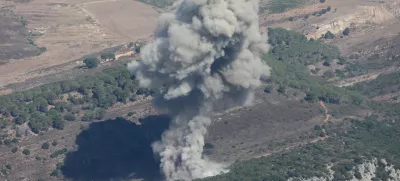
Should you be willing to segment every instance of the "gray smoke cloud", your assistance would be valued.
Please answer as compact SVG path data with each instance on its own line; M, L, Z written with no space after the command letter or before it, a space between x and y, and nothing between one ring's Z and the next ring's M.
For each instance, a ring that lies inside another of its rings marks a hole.
M160 90L155 99L155 106L159 109L166 110L173 119L169 129L162 136L162 140L153 144L153 151L160 156L162 171L166 180L189 180L211 176L227 171L224 165L215 163L209 160L202 155L204 143L204 137L211 122L210 117L214 103L229 98L239 104L245 105L251 103L254 91L261 83L259 79L269 75L270 70L268 66L262 62L260 57L269 50L266 34L262 34L259 29L258 13L259 9L259 0L184 0L176 3L174 13L166 13L161 15L155 33L155 40L141 49L141 61L134 61L128 64L128 70L138 78L141 87L152 88Z

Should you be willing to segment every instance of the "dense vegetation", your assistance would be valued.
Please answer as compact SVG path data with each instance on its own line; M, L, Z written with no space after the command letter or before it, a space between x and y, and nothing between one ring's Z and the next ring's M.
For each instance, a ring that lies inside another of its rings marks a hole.
M97 67L99 63L99 60L95 57L87 57L89 58L85 58L83 61L84 64L85 62L86 67L90 69L93 68Z
M284 12L289 9L295 8L300 5L304 3L304 0L273 0L267 5L268 7L266 8L270 11L268 12L273 14L276 13L280 13Z
M353 120L346 121L350 126L344 131L337 131L338 129L331 125L326 125L329 138L319 142L279 153L271 156L237 163L231 166L229 173L211 178L203 179L205 181L230 181L249 180L260 181L264 180L273 181L285 181L289 178L309 178L314 176L327 178L330 175L327 168L328 164L332 164L332 170L335 172L333 176L335 181L343 181L354 177L351 172L355 166L371 160L374 158L382 159L383 158L387 160L389 164L394 165L396 169L400 169L400 123L389 120L385 121L378 121L372 116L363 121ZM379 169L375 179L386 180L390 177L383 169ZM387 165L380 164L382 168Z
M371 97L375 96L382 95L399 91L400 89L399 84L400 86L400 72L396 72L394 73L386 74L382 74L380 75L375 79L371 81L362 82L355 85L350 88L353 90L358 91L366 95Z
M363 99L361 95L356 92L331 85L327 83L321 78L310 74L305 65L317 62L326 61L330 62L334 59L341 59L340 54L337 48L323 43L318 40L309 40L302 34L280 28L269 29L269 41L272 47L269 54L264 58L269 66L272 68L271 77L272 83L277 84L281 87L288 86L292 88L299 89L308 95L304 98L308 101L312 102L320 100L330 103L338 104L345 103L360 104Z
M106 109L117 102L135 101L135 94L150 94L151 91L137 88L137 84L125 67L122 66L118 68L108 69L102 72L92 76L81 77L75 80L58 82L45 85L21 92L17 92L9 95L0 97L0 127L4 128L12 122L16 124L21 124L28 123L32 131L37 132L45 131L52 127L59 129L63 129L65 120L72 121L79 117L84 121L90 121L94 119L101 119L104 115Z
M298 33L294 31L290 31L282 28L276 28L274 29L270 28L268 32L269 36L269 43L272 45L271 52L272 57L278 60L281 60L287 63L298 63L302 64L307 65L317 62L326 61L330 62L334 59L340 58L340 53L338 48L334 46L331 46L320 41L312 39L308 40L303 34Z

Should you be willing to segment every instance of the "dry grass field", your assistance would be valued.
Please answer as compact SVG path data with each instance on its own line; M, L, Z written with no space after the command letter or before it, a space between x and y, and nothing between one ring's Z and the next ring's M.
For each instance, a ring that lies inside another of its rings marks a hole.
M44 71L39 71L46 68L73 61L93 52L97 52L110 47L145 38L150 37L155 26L158 13L150 6L136 1L124 0L97 1L89 0L57 0L53 1L41 0L35 0L24 3L16 3L12 1L1 2L0 6L8 9L26 19L28 31L37 35L31 37L37 47L46 47L47 51L38 56L32 56L21 59L9 59L7 64L0 65L0 87L14 83L23 82L31 78L43 76L72 68L71 66L63 66ZM3 91L6 93L10 91Z

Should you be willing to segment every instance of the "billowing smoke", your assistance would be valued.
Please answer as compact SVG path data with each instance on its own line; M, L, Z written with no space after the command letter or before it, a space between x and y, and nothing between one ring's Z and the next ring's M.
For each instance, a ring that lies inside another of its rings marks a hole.
M169 129L162 136L162 140L153 144L153 151L161 157L161 168L166 180L190 180L215 175L225 171L224 166L210 161L203 157L204 136L211 121L210 117L214 103L228 98L239 104L250 104L253 97L253 92L260 84L260 78L269 75L269 67L264 64L260 58L269 48L266 35L260 33L258 20L259 0L184 0L175 4L175 12L160 15L158 26L155 32L155 40L141 49L141 61L134 61L129 64L128 68L140 82L139 86L161 90L155 100L155 104L158 109L167 110L173 119Z

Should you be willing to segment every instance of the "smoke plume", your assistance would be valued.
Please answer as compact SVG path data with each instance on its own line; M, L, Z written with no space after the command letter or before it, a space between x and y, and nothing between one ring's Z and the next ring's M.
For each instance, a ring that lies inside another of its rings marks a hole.
M225 171L224 166L210 161L203 157L204 136L211 121L210 117L214 102L229 98L239 104L250 104L253 97L253 92L260 84L260 78L269 75L269 67L264 64L260 58L269 48L266 35L260 33L258 20L259 0L184 0L176 3L174 13L161 14L155 33L155 40L141 49L141 61L134 61L128 64L128 69L139 81L141 87L159 89L159 93L155 99L155 105L158 109L167 110L173 119L169 129L162 136L162 141L153 143L153 151L161 157L161 168L166 180L190 180L215 175Z

